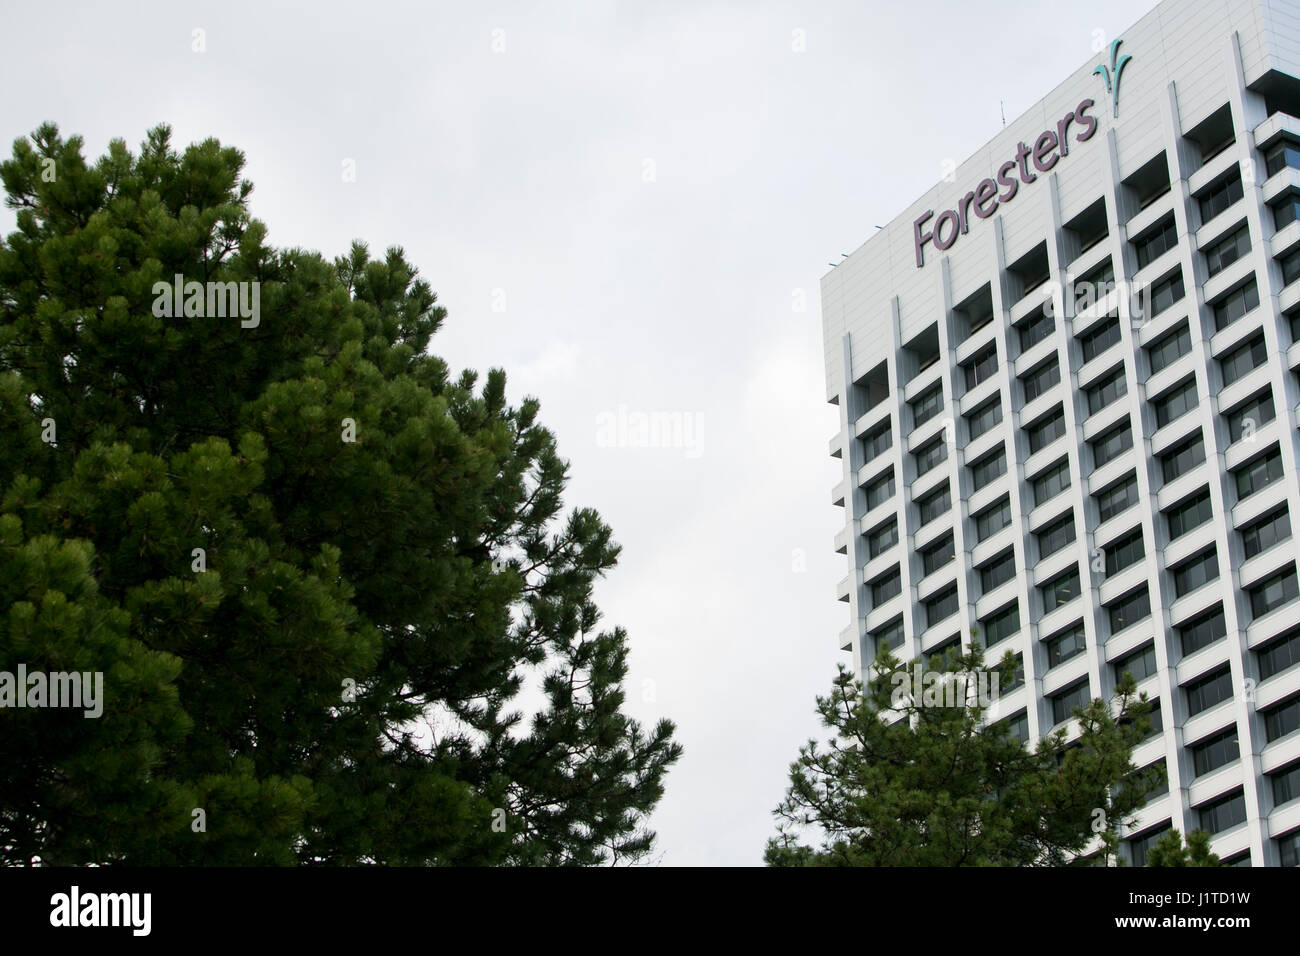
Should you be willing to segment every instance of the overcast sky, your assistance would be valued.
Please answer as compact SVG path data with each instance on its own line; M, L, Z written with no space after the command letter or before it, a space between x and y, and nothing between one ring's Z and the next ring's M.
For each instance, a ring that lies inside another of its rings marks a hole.
M965 159L1001 129L1000 103L1012 120L1091 57L1097 30L1109 41L1155 5L1149 0L1067 2L733 2L727 3L31 3L6 6L0 129L5 145L47 120L84 137L92 159L120 136L135 150L149 127L169 122L177 147L212 136L246 151L253 214L269 226L269 242L339 255L358 237L375 252L400 244L450 312L432 347L455 367L505 367L512 401L533 393L572 468L568 504L596 507L625 549L619 566L597 591L607 626L626 626L632 646L628 707L647 723L670 716L685 748L654 819L664 865L758 865L798 744L819 733L813 698L830 687L849 610L833 596L847 563L832 547L844 513L829 502L841 465L827 455L838 417L825 399L819 277L941 178L943 158ZM638 414L678 424L666 447L634 447ZM13 214L0 210L3 233L13 230Z

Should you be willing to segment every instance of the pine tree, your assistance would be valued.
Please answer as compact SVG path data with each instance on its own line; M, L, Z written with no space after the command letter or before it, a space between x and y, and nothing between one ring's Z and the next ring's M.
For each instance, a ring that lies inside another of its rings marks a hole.
M596 512L562 504L568 471L532 397L508 405L503 371L455 374L427 349L446 313L399 247L374 260L360 242L333 263L310 251L272 248L264 225L250 216L243 154L212 139L176 152L165 125L150 131L137 156L117 139L93 166L82 158L82 141L46 125L18 141L0 173L18 228L0 247L0 670L102 671L105 685L103 717L50 709L0 710L0 863L259 864L595 864L643 859L654 842L644 823L680 750L667 719L647 731L624 713L627 634L601 627L592 585L615 565L619 549ZM526 713L519 695L534 674L545 699ZM171 296L176 275L205 294Z
M1011 687L1018 665L1011 654L986 669L983 650L976 643L971 651L904 664L885 650L871 667L866 686L841 665L830 695L817 698L818 712L832 739L824 746L811 739L791 766L789 790L776 811L779 832L767 844L765 859L769 865L880 866L1100 865L1115 858L1120 824L1128 822L1156 781L1151 770L1137 771L1130 761L1131 749L1145 734L1149 706L1126 674L1111 706L1099 699L1075 711L1081 733L1067 743L1066 728L1045 737L1031 750L1009 731L1005 720L989 725L985 718L993 687Z
M1181 833L1175 829L1163 835L1147 852L1145 863L1147 867L1216 867L1221 865L1219 857L1211 851L1209 834L1200 830L1189 831L1184 845Z

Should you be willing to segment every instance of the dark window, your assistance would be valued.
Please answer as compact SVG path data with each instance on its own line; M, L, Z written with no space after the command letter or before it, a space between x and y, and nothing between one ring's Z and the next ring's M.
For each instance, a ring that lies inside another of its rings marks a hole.
M1274 545L1291 537L1291 530L1287 508L1284 504L1280 509L1273 511L1241 529L1245 558L1251 558L1274 546Z
M1109 486L1094 496L1099 510L1099 520L1104 522L1128 509L1138 502L1138 487L1135 474L1131 472L1127 477Z
M1300 797L1300 763L1295 763L1270 775L1275 805L1280 806Z
M1160 314L1184 297L1185 291L1181 271L1179 271L1154 284L1151 288L1150 295L1152 317Z
M1295 194L1288 194L1284 199L1272 206L1273 216L1276 230L1280 231L1293 222L1300 216L1300 198Z
M990 562L979 569L982 593L987 593L1015 578L1016 570L1013 551L1008 550Z
M1070 602L1080 594L1080 579L1077 567L1072 567L1069 571L1057 576L1039 588L1046 614Z
M925 602L925 606L927 627L932 626L938 622L956 613L958 606L958 592L955 584Z
M1006 638L1016 633L1020 627L1018 605L1013 603L980 621L981 632L984 636L984 647L991 647Z
M1253 278L1249 282L1232 291L1214 305L1214 310L1216 330L1221 331L1248 313L1259 305L1259 298L1257 286Z
M1244 499L1283 477L1283 467L1279 451L1275 447L1268 452L1256 458L1233 472L1239 500Z
M1071 659L1086 650L1086 640L1085 631L1082 623L1077 623L1071 627L1050 636L1045 641L1048 657L1049 669Z
M901 593L901 575L897 568L870 583L873 607L877 607L895 597Z
M1058 406L1054 411L1032 423L1026 428L1031 453L1035 453L1065 434L1065 419L1062 407Z
M1177 233L1175 219L1171 216L1162 224L1154 230L1134 241L1139 269L1144 267L1177 245Z
M1054 497L1070 486L1070 478L1067 459L1061 459L1057 464L1036 476L1032 480L1033 493L1035 505L1040 505Z
M967 416L970 435L970 440L974 440L986 433L1002 421L1002 411L999 400L995 400L982 406Z
M948 484L917 501L921 527L949 511L951 507L951 502Z
M1108 615L1111 635L1117 633L1150 616L1149 596L1145 584L1118 599L1106 608Z
M1094 382L1086 391L1089 413L1094 414L1126 394L1127 389L1123 366L1120 366L1110 373Z
M1189 716L1193 716L1211 708L1229 699L1232 695L1231 673L1228 665L1223 667L1186 685L1185 690L1188 702Z
M1269 743L1293 733L1300 728L1300 697L1295 697L1283 703L1264 712L1266 738Z
M1274 638L1260 646L1257 651L1261 679L1267 679L1300 662L1300 629L1295 629Z
M1021 325L1018 329L1018 335L1021 351L1026 351L1049 337L1055 328L1053 316L1044 312L1038 314L1030 321Z
M1181 597L1217 579L1219 575L1217 553L1213 550L1208 550L1173 569L1175 593L1177 597Z
M1230 441L1235 443L1248 433L1252 435L1265 424L1274 420L1276 413L1270 389L1255 396L1250 400L1225 414L1228 426Z
M874 509L893 496L895 492L894 474L892 468L887 473L867 486L866 493L868 510Z
M897 650L902 646L904 636L904 622L901 616L892 622L875 631L870 632L868 636L874 646L876 654L882 654L886 649Z
M873 559L895 545L898 541L898 534L897 519L893 518L870 532L868 536L869 554Z
M1163 478L1166 483L1171 482L1195 468L1205 461L1205 451L1199 431L1196 435L1176 446L1160 458Z
M1225 386L1232 384L1250 372L1264 364L1267 358L1265 342L1262 335L1234 349L1219 360Z
M952 534L947 534L940 540L922 551L923 574L929 575L953 560L955 555L954 546L954 539Z
M1124 452L1132 447L1133 440L1130 425L1127 419L1120 424L1108 430L1090 443L1093 451L1094 467L1099 468L1111 461Z
M1226 636L1226 621L1221 607L1192 618L1176 627L1180 642L1182 653L1188 655L1209 646Z
M1213 835L1245 822L1246 818L1246 807L1243 792L1239 789L1233 793L1197 808L1200 828Z
M940 386L926 392L911 404L913 415L913 426L917 427L934 418L943 409L943 398L942 387Z
M889 423L885 423L863 436L864 462L869 462L892 446L892 433Z
M1006 458L1004 449L999 449L996 453L987 456L970 466L974 491L979 491L997 478L1006 473Z
M1214 185L1199 199L1199 203L1202 223L1207 223L1243 197L1243 185L1239 173L1234 172L1230 177Z
M1103 322L1079 336L1084 362L1090 361L1120 341L1121 335L1120 324L1118 318Z
M1280 265L1282 274L1284 281L1284 285L1288 285L1300 278L1300 249L1287 255L1280 260Z
M1267 176L1271 177L1286 167L1300 169L1300 147L1288 140L1282 140L1267 151L1265 155Z
M1105 558L1106 575L1113 575L1135 564L1146 556L1141 528L1139 527L1131 532L1113 540L1102 547Z
M1293 867L1300 866L1300 829L1276 839L1279 848L1280 866L1285 867Z
M1021 381L1024 389L1026 403L1034 400L1060 382L1060 370L1055 355L1049 361L1039 366L1022 377Z
M1181 357L1189 353L1191 348L1189 327L1184 323L1178 329L1163 336L1155 343L1147 348L1152 373L1160 371Z
M1040 560L1059 551L1075 540L1075 528L1072 514L1067 514L1060 519L1045 527L1035 535L1038 543Z
M1244 223L1236 231L1211 245L1204 251L1207 265L1207 275L1212 277L1239 259L1248 254L1251 248L1248 229Z
M1238 732L1235 723L1232 727L1196 742L1189 747L1193 760L1194 776L1199 777L1218 769L1239 759L1240 755Z
M1171 389L1157 397L1152 402L1158 427L1163 427L1192 409L1197 407L1198 401L1195 378L1189 377Z
M1147 853L1171 828L1171 822L1166 822L1150 830L1139 836L1127 840L1132 865L1136 867L1145 867Z
M972 389L991 378L998 368L998 361L995 347L982 352L963 366L965 373L966 386L968 390Z
M1120 679L1124 673L1131 673L1136 683L1140 682L1157 672L1157 661L1153 643L1149 643L1114 662L1113 669L1116 680Z
M947 444L942 435L929 442L914 453L917 477L927 473L947 459Z
M1086 678L1051 696L1051 701L1054 723L1058 724L1070 719L1076 708L1081 709L1086 708L1090 701L1090 687Z
M986 509L975 516L976 534L978 541L983 541L1009 525L1011 517L1009 498L1003 498L1001 501Z
M1278 608L1295 600L1300 594L1297 584L1297 576L1293 565L1248 589L1253 618L1256 619Z
M1205 488L1181 501L1165 513L1170 540L1175 540L1194 528L1198 527L1211 519L1213 515L1209 489Z
M1091 309L1094 305L1107 297L1114 289L1114 270L1110 259L1106 259L1102 264L1073 283L1075 312L1083 312Z

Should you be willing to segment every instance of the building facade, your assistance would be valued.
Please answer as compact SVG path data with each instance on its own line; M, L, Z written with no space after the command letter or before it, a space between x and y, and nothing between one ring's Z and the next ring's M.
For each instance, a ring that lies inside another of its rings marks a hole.
M1024 684L1001 694L990 713L1030 741L1069 723L1072 707L1111 693L1125 670L1157 704L1152 736L1133 752L1137 766L1163 765L1167 781L1122 834L1125 857L1138 865L1163 831L1205 829L1224 862L1260 866L1300 864L1300 592L1295 564L1300 531L1300 0L1165 0L827 274L821 282L829 399L841 415L830 453L844 464L832 501L846 510L836 545L851 569L837 589L852 617L839 642L862 675L884 643L904 659L980 640L995 658L1010 650L1020 655Z

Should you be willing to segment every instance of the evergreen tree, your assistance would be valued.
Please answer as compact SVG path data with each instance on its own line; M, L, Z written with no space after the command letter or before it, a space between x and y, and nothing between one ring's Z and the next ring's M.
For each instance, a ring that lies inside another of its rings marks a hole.
M1119 824L1128 822L1154 784L1154 771L1135 771L1129 756L1149 725L1145 696L1138 698L1131 675L1117 688L1113 709L1100 699L1074 712L1082 733L1067 744L1066 728L1046 736L1031 750L1009 731L1005 720L988 726L985 717L994 687L1011 687L1018 665L1010 653L989 669L978 643L969 654L952 653L906 664L884 651L870 669L867 687L841 665L831 695L818 698L817 709L833 737L825 747L810 739L791 766L789 790L776 811L779 833L768 842L765 858L769 865L890 866L1011 866L1105 864L1116 855ZM816 846L801 841L810 833L819 840Z
M270 247L265 225L250 217L243 154L212 139L176 152L165 125L150 131L137 156L117 139L93 166L82 159L82 141L46 125L18 141L0 173L18 228L0 247L0 670L103 672L103 717L52 709L0 709L0 863L256 864L593 864L643 859L654 842L644 823L680 750L667 719L647 731L625 714L626 632L600 628L592 587L620 553L596 512L562 505L568 470L532 398L508 405L503 371L455 374L427 349L446 314L399 247L374 260L360 243L333 263L310 251ZM519 695L533 675L543 691L526 714Z
M1219 857L1210 850L1210 836L1202 830L1195 830L1188 833L1185 844L1179 831L1175 829L1161 837L1147 853L1145 862L1147 867L1216 867L1221 865Z

